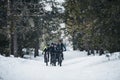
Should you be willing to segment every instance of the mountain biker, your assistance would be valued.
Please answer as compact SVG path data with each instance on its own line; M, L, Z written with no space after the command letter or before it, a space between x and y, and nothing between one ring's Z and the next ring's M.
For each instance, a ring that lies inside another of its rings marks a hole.
M54 43L51 43L50 48L50 64L53 65L55 64L53 64L54 62L54 55L55 57L54 49Z
M45 45L45 49L44 47L42 55L44 52L44 62L47 63L48 66L49 59L50 49L50 47L48 43L46 47Z
M57 44L56 48L57 52L57 59L60 55L61 54L62 55L62 59L64 59L63 51L66 51L66 48L64 44L63 43L62 39L60 39Z

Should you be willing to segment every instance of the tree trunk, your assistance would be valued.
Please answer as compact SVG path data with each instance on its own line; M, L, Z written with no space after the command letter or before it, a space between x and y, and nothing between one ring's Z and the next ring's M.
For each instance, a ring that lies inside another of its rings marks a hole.
M7 0L7 29L8 27L7 31L8 30L7 34L8 32L9 45L8 53L5 53L6 58L8 56L10 56L11 52L11 33L10 29L11 25L10 27L11 23L10 18L10 0Z
M90 50L88 48L87 53L88 56L91 55Z
M18 52L19 55L22 59L24 55L25 54L23 54L21 45L19 43Z
M13 36L13 53L15 57L18 57L18 53L17 52L18 48L17 41L17 35L16 28Z
M39 38L37 38L35 44L35 50L34 57L39 56Z
M104 54L104 50L102 49L100 49L100 51L99 55L102 56L100 55Z
M77 50L77 42L75 36L75 32L73 32L73 37L72 35L73 40L72 38L73 46L73 50Z
M15 55L13 54L14 52L13 48L14 50L13 43L13 34L11 34L11 39L10 43L11 53L9 54Z
M91 49L91 55L92 53L95 57L95 54L94 49Z

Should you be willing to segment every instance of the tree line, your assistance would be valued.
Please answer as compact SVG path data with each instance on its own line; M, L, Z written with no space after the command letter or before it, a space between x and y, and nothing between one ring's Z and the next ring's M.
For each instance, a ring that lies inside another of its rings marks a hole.
M73 45L73 49L75 50L79 49L80 50L84 50L88 51L88 54L93 53L94 53L94 49L95 50L100 53L100 55L104 53L104 51L107 51L111 53L118 51L120 51L120 1L118 0L65 0L64 4L59 3L55 0L0 0L0 54L4 55L9 56L12 54L16 57L21 56L22 58L22 49L25 48L33 48L35 49L35 53L34 55L35 57L39 55L38 53L38 49L42 46L39 45L43 43L45 44L49 43L51 41L58 39L62 32L60 31L64 29L65 35L70 36L70 40L72 41ZM60 29L60 23L65 23L65 28ZM46 5L51 6L50 10L46 10ZM60 7L57 6L64 6L64 10Z
M67 33L71 35L72 37L71 39L73 43L73 47L75 51L77 49L82 50L86 50L89 52L87 53L92 52L93 54L93 50L101 51L100 52L102 55L103 53L103 51L107 51L111 53L118 51L120 51L120 1L118 0L65 0L64 6L65 8L65 14L66 16L65 21L66 25Z
M64 14L59 11L63 9L57 6L61 5L57 2L53 0L0 0L0 54L7 56L13 55L16 57L23 57L22 50L24 48L33 48L35 49L34 53L35 51L34 57L38 56L39 54L38 49L39 51L40 45L40 43L41 45L43 41L45 45L47 43L52 39L57 39L59 36L61 32L59 31L57 31L60 25L63 21L62 22L62 17L60 17ZM46 8L46 4L50 6L51 8L51 10L47 10ZM58 32L54 33L52 33L56 31Z

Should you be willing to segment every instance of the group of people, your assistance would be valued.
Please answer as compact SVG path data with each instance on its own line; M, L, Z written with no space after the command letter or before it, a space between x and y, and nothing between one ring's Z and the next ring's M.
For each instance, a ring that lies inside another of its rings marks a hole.
M46 66L48 66L48 62L50 62L50 65L55 66L56 66L56 63L58 63L58 65L62 66L62 62L64 59L63 51L66 51L66 47L65 46L61 40L59 40L58 43L54 43L48 44L47 45L44 49L43 51L44 57L44 61L46 64Z

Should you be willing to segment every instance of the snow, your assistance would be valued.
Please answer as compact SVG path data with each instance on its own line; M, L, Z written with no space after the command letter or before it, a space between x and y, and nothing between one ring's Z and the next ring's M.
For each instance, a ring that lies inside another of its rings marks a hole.
M62 5L65 1L63 0L56 0L54 1L59 3L59 5L55 5L58 7L56 8L61 8L61 10L59 12L63 13L65 9L64 8ZM45 3L45 8L44 6L45 10L49 11L52 11L51 5L52 7L51 3ZM48 1L49 1L50 0L48 0Z
M0 80L119 80L120 78L120 60L118 57L120 54L119 52L117 52L110 56L110 62L105 55L101 56L86 56L87 53L84 50L83 52L77 51L67 51L63 53L65 58L63 62L63 66L62 67L58 66L45 66L45 64L43 61L43 55L40 56L36 58L26 59L17 58L11 57L6 57L0 56Z

